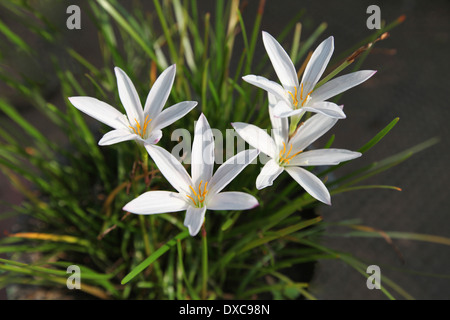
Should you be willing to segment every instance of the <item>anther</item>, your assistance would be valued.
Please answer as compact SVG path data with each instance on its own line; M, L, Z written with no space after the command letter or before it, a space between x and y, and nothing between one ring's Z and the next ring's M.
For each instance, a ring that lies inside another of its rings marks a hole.
M138 119L134 119L136 123L136 128L132 126L128 126L133 130L134 133L142 137L143 139L145 136L145 135L148 125L152 120L153 119L148 119L148 114L145 118L143 126L141 127L140 123L136 120Z
M281 152L280 150L279 159L280 164L289 164L290 161L296 156L302 152L303 151L300 151L290 156L289 156L292 150L293 146L291 143L289 150L285 156L286 150L286 146L284 142L283 143L283 149Z
M201 180L198 187L198 194L192 186L189 186L189 187L194 194L194 195L197 199L196 201L195 198L188 195L185 195L193 202L194 206L198 207L201 203L203 205L204 200L205 202L205 197L208 192L206 189L207 187L208 182L206 181L203 188L203 193L201 187L203 183L203 180Z
M297 107L298 103L297 94L298 90L297 92L297 87L295 87L295 94L291 94L293 93L289 91L287 92L291 95L293 102L294 106Z

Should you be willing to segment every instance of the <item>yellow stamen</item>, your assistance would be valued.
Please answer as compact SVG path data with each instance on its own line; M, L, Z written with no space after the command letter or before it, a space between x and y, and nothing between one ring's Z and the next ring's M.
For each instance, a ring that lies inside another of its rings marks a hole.
M197 194L191 185L190 187L189 185L190 188L193 192L196 197L197 195Z
M195 204L195 202L193 198L191 196L187 195L186 196L191 199L194 204Z
M130 126L129 126L133 131L134 133L138 135L138 134L135 129L134 127Z
M148 118L149 116L148 114L145 118L144 122L143 131L143 135L145 134L147 127L149 123L152 119L151 118L148 122Z
M202 188L203 180L201 180L198 187L198 194L192 186L189 186L189 187L194 194L197 199L196 201L195 198L188 195L186 195L193 203L196 207L203 206L203 202L205 201L205 197L208 192L206 189L207 187L208 182L206 181L203 188L203 192L202 193Z
M295 92L293 95L292 92L288 91L288 92L291 96L293 101L294 106L297 107L298 103L297 94L297 89L295 86Z
M291 143L288 153L287 152L286 157L288 157L292 149L293 145Z
M303 151L300 151L290 156L289 156L292 150L293 146L291 143L289 150L285 156L286 150L286 146L284 142L283 141L283 146L284 146L282 151L280 151L279 158L279 163L282 164L289 164L290 161L296 156L302 152Z
M302 82L300 85L300 95L301 107L303 107L311 94L313 91L312 89L303 99L303 93L304 89L303 84ZM297 95L298 91L296 87L295 89L295 94L291 93L293 92L288 91L288 93L291 97L293 101L294 108L296 109L298 106L299 100L298 102Z
M140 134L141 128L141 127L138 121L135 119L136 124L138 133L138 134L142 135Z
M145 136L147 129L148 125L152 120L153 119L148 119L148 114L145 118L142 128L141 126L137 119L134 119L136 123L136 128L132 126L129 126L133 131L136 134L142 137L143 138L145 138Z
M302 101L301 106L303 107L306 102L308 101L308 97L310 96L313 91L312 89L306 96L304 100Z
M282 151L280 151L279 158L283 157L282 156L282 154L284 154L286 150L286 146L284 142L283 141L283 145L284 147Z
M204 191L203 196L207 194L208 191L206 190L208 182L209 181L206 181L204 187Z
M202 194L201 191L202 180L201 180L198 187L199 195Z

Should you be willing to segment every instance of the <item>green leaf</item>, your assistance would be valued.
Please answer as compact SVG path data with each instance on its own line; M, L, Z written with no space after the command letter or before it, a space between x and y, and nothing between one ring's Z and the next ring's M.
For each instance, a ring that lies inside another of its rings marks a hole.
M177 243L177 241L185 238L189 235L189 231L185 230L173 238L157 250L146 259L137 266L122 279L121 284L125 284L127 283L139 274L151 264L155 261Z
M399 120L399 118L398 117L393 120L367 143L359 149L358 150L359 152L364 153L371 149L374 146L388 133L389 133Z
M147 44L147 43L127 21L108 1L104 0L96 0L101 5L104 10L108 12L119 25L135 40L148 55L151 59L157 63L157 59L155 54L151 48Z
M0 32L4 34L8 39L18 47L23 50L29 54L33 51L29 45L19 36L12 31L9 27L0 20Z
M315 224L321 221L323 219L320 217L309 219L310 220L303 221L297 224L272 233L252 241L248 243L245 247L240 250L238 254L240 254L251 249L269 242L286 236L292 233L300 230Z
M376 230L370 227L358 225L350 225L349 227L358 231L349 232L344 234L344 236L349 237L382 237L385 235L393 239L400 239L420 241L438 244L446 245L450 246L450 238L441 236L427 234L413 233L408 232L386 231L382 231Z

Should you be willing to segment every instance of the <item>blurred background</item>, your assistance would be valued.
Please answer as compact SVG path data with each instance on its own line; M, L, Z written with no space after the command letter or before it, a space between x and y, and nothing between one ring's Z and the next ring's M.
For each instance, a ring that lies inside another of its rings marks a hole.
M378 43L364 63L362 69L378 70L377 74L367 82L346 93L339 102L345 105L347 119L339 122L332 130L336 135L335 147L356 150L396 117L401 119L384 140L355 162L358 167L404 150L433 137L440 137L440 142L414 156L396 168L374 177L368 183L396 185L403 191L381 190L357 191L332 197L332 207L321 206L320 213L327 222L358 219L361 224L380 230L411 232L450 237L450 196L444 184L449 181L450 146L448 142L450 113L446 95L449 85L450 64L445 60L449 57L450 1L425 1L406 0L392 1L325 1L267 0L261 27L276 37L287 22L301 10L306 11L302 17L302 34L310 35L322 21L327 23L327 28L318 41L334 35L336 55L371 34L374 30L368 30L366 22L370 15L366 11L368 6L375 4L381 9L381 19L390 22L404 15L406 20L390 32L390 37ZM394 280L415 299L450 299L450 252L448 246L415 241L393 239L391 244L381 238L353 238L333 237L331 234L343 232L337 228L329 230L330 234L323 241L333 248L349 252L367 261L372 261L380 266L382 275ZM316 265L311 291L320 299L386 299L378 290L367 290L366 279L343 263L335 260L320 262ZM95 30L89 18L83 14L86 1L77 1L82 14L82 30L67 30L65 26L67 17L66 9L70 1L41 1L47 17L60 24L65 33L64 41L95 65L101 63ZM61 63L65 63L63 46L47 47L31 37L29 45L43 53L39 66L14 55L5 42L0 45L1 53L12 69L25 74L32 79L46 78L43 90L54 105L62 104L59 96L53 94L58 84L51 75L41 71L52 64L46 58L47 50L61 51ZM0 96L13 100L25 117L51 139L63 143L63 138L54 127L40 120L40 114L24 105L19 96L13 96L7 86L0 82ZM0 175L0 200L20 204L22 199L11 187L7 179ZM243 14L244 21L251 25L258 7L258 1L248 1ZM20 229L20 221L10 219L0 222L0 232L13 232ZM20 34L21 28L4 12L0 12L0 20ZM199 1L199 13L214 12L214 1ZM260 40L255 54L266 55ZM131 5L133 1L122 1L124 6ZM0 203L0 210L5 210L5 206ZM243 46L238 40L235 46ZM153 9L148 3L148 11ZM0 297L6 298L4 291Z

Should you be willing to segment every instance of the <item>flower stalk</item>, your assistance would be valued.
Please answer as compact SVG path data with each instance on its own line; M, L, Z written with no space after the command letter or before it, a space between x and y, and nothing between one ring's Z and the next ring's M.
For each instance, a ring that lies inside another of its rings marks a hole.
M204 300L207 298L207 293L208 271L208 249L207 234L205 226L205 223L203 223L201 232L202 242L202 295L201 295Z
M150 182L150 180L148 166L148 154L144 147L140 147L142 163L142 166L145 182L146 187L149 188L151 180Z
M302 117L302 115L295 115L291 117L290 121L289 136L293 136L297 130L298 124L300 121Z

